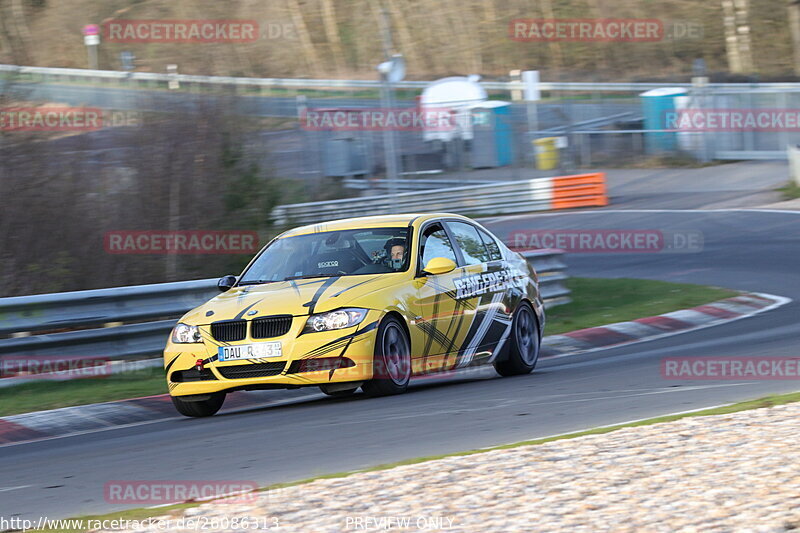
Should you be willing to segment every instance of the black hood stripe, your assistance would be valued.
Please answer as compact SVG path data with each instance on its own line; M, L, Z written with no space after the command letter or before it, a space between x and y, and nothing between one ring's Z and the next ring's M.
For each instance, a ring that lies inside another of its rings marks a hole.
M302 305L309 308L309 315L314 314L315 307L325 290L338 280L341 276L335 276L326 279L324 283L320 286L313 296L311 301Z
M358 283L344 289L332 295L331 298L334 298L339 296L345 292L362 285L368 283L369 283L381 278L375 277Z
M261 298L243 309L235 316L233 320L237 320L242 319L242 318L246 312L259 303L265 299Z
M295 292L299 297L300 293L300 292L298 284L294 280L290 280L291 287L294 289Z

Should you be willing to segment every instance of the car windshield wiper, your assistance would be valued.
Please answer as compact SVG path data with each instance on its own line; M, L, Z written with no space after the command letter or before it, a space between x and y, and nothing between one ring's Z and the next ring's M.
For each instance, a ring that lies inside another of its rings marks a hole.
M278 281L279 280L249 280L245 281L240 281L236 286L255 285L261 284L274 283Z
M323 278L334 277L339 275L337 274L319 274L317 275L308 275L294 276L286 277L283 281L295 280L300 279Z

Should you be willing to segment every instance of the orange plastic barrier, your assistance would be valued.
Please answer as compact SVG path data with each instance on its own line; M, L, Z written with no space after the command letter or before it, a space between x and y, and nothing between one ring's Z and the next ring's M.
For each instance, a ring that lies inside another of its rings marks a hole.
M606 189L606 173L592 173L579 175L556 177L552 178L552 194L551 209L562 209L592 206L605 206L609 204Z

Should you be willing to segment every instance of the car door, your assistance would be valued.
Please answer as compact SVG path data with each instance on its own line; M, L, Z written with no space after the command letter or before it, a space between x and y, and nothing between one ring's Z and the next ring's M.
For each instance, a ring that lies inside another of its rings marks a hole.
M459 268L445 274L431 275L423 273L424 266L434 257L443 257L451 260L458 265L460 261L451 237L440 221L431 221L421 227L417 248L417 270L414 282L415 294L410 306L415 316L411 321L412 371L417 374L437 371L454 366L455 357L451 357L448 362L448 355L457 351L466 329L463 324L464 307L458 302L455 280L463 275Z
M490 361L505 341L510 331L511 321L510 309L507 292L509 273L498 246L492 237L474 225L464 221L448 220L446 225L456 244L458 254L463 259L462 276L454 280L459 290L457 296L469 306L472 320L459 348L457 356L457 368Z

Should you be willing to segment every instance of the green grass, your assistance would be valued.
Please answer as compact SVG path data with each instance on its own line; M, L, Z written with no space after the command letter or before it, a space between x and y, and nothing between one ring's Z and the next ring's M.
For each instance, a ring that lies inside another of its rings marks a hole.
M790 181L784 186L778 189L782 194L784 200L790 200L800 198L800 185L799 185L793 181Z
M584 328L661 314L681 309L689 308L738 295L736 291L706 286L624 278L614 279L586 278L570 278L566 284L571 290L572 303L552 308L547 313L547 322L545 328L545 335L553 335Z
M712 287L645 280L619 279L570 278L567 283L572 292L572 303L553 308L547 312L546 336L574 330L655 315L696 306L736 295L734 291ZM0 388L0 417L27 412L161 394L165 394L167 390L162 368L156 367L139 371L116 374L107 377L79 379L71 381L30 383L11 387Z
M130 398L163 394L167 393L167 388L162 367L156 367L151 369L115 374L106 377L77 379L69 381L45 381L0 388L0 416L5 416L34 411Z
M320 479L344 478L360 472L369 472L386 470L399 466L415 464L451 457L471 455L496 450L503 450L526 446L538 445L550 442L591 435L605 434L624 428L645 426L679 420L684 418L730 414L746 410L776 406L800 401L800 391L781 395L774 395L721 407L681 414L670 415L617 425L595 428L577 432L530 440L484 449L422 457L380 465L362 470L324 475L289 483L274 484L259 490L268 491L304 484ZM154 509L141 508L101 515L82 516L83 521L124 519L141 521L151 517L175 515L182 510L199 505L203 502L192 502ZM49 529L45 531L72 532L85 531L85 529Z

